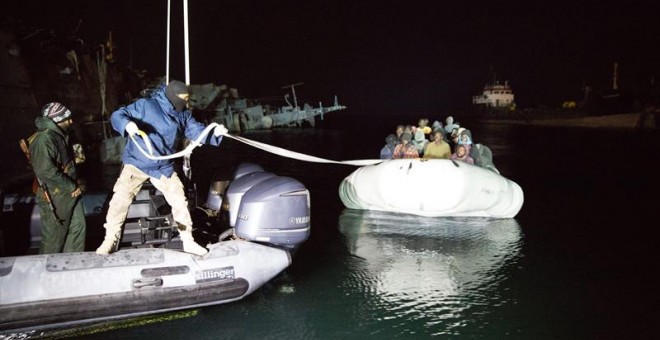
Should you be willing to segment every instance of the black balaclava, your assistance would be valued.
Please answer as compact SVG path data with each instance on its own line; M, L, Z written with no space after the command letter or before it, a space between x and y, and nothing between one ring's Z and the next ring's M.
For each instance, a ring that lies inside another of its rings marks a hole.
M186 106L186 101L177 96L183 94L189 94L189 91L187 85L181 81L173 80L166 86L165 92L167 99L172 103L174 107L177 112L181 112Z

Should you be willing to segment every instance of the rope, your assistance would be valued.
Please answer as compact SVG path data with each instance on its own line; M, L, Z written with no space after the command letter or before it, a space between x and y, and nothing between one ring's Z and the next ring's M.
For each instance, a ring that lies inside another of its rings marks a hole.
M229 134L225 134L225 136L248 145L280 156L309 162L324 163L341 164L357 166L362 166L376 164L384 161L380 159L368 159L358 160L338 161L321 158L293 151L267 144L259 142L242 137ZM143 149L132 134L130 137L140 152L149 159L154 160L166 160L186 156L191 154L195 148L202 145L201 141L216 127L220 125L216 123L210 123L202 132L202 133L183 150L174 154L161 156L155 156L153 153L153 147L147 135L142 131L137 132L142 138L146 147L149 151L148 152Z

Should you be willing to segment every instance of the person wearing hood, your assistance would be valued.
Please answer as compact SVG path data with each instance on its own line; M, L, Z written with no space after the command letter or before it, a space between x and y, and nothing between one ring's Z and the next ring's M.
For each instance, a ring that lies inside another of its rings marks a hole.
M460 127L460 124L456 122L457 123L454 123L454 119L452 116L448 116L446 119L446 123L444 127L445 132L448 133L452 133L453 130Z
M437 120L435 120L432 125L431 127L433 132L439 129L443 129L444 130L443 124Z
M419 158L419 154L417 150L411 143L412 138L412 134L408 132L404 132L402 135L402 143L397 145L393 153L393 158L397 159L402 158Z
M468 153L469 154L471 150L473 142L472 143L472 138L471 131L462 127L458 129L456 136L455 143L458 145L463 145L465 146Z
M386 140L386 145L381 149L380 154L380 159L392 159L393 153L398 141L397 137L393 134L391 134L386 137L385 142Z
M127 141L122 158L123 166L119 177L115 183L104 226L106 233L103 243L96 249L96 254L108 254L114 251L120 239L122 226L127 216L129 208L144 182L148 180L161 192L172 209L173 218L178 228L184 252L202 256L209 251L195 242L192 235L192 221L182 183L175 170L173 160L151 160L140 152L135 143ZM151 94L150 98L142 98L127 106L121 107L111 114L111 123L114 129L124 136L133 136L141 130L145 132L152 144L154 155L159 156L169 155L176 152L182 138L196 140L206 127L195 119L187 108L189 97L188 85L180 81L173 80L166 86L162 86ZM224 126L220 125L202 142L217 146L228 131Z
M413 145L417 150L420 157L423 153L425 147L429 142L428 138L427 140L423 129L418 128L415 132L414 134L414 138L412 142Z
M36 194L42 225L42 238L39 253L44 254L67 252L81 252L85 250L86 223L81 199L82 190L78 185L78 181L74 157L68 134L73 123L72 112L60 102L52 102L45 105L41 111L41 115L34 120L38 131L30 140L29 149L30 162L35 175L41 184Z

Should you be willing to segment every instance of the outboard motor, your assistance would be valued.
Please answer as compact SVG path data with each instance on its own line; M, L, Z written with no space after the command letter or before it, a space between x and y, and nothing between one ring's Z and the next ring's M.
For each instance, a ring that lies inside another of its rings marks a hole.
M262 172L266 171L259 165L254 163L245 162L240 164L237 168L234 173L234 180L244 176L245 175L255 172Z
M228 225L235 228L238 213L241 202L245 193L259 183L276 176L275 174L268 172L252 172L235 179L229 186L223 200L222 208L223 212L228 212Z
M223 197L224 190L225 190L229 181L216 180L211 182L206 202L206 206L207 208L217 212L220 211L222 205Z
M230 181L228 180L214 179L210 185L206 203L206 207L214 211L219 212L221 209L224 199L225 191ZM247 174L255 172L264 172L264 169L260 165L253 163L246 162L240 164L234 172L232 180L235 180Z
M235 236L252 241L265 243L290 250L294 250L310 236L310 199L309 192L302 183L292 178L279 176L272 176L266 179L261 180L246 191L240 201L235 222ZM258 173L254 173L255 179L259 178ZM238 180L254 175L251 174Z

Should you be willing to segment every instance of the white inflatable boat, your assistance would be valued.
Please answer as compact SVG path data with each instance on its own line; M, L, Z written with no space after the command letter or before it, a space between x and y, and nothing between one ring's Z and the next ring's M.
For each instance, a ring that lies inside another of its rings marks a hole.
M462 162L440 159L393 159L378 164L361 167L345 178L340 185L339 190L340 199L347 208L394 212L426 216L474 216L500 218L513 218L520 210L524 200L523 191L519 185L493 171Z

